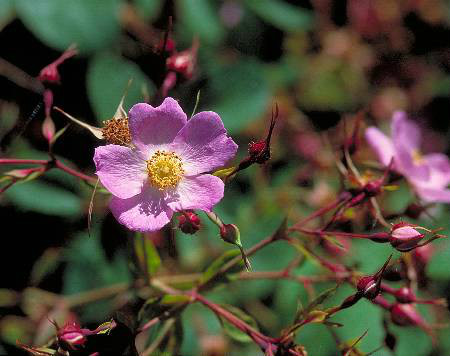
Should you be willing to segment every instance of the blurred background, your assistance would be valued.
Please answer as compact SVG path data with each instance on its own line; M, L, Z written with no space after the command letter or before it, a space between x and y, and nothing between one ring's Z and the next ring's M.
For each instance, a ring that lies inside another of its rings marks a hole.
M125 110L143 99L159 106L165 87L188 114L193 111L199 93L198 111L216 110L240 148L236 162L245 156L248 142L266 137L273 105L278 104L279 116L273 139L273 158L266 166L249 168L228 184L224 200L216 208L223 220L238 225L246 248L272 233L286 215L293 221L333 200L341 188L334 155L344 140L344 117L350 133L356 112L365 111L360 133L361 145L354 159L359 164L373 158L365 146L362 133L366 125L377 125L387 131L393 110L404 109L423 127L423 150L449 152L450 104L450 3L445 0L227 0L133 0L0 0L0 133L2 157L46 159L47 142L40 132L44 117L41 93L35 88L38 73L75 42L80 53L59 66L61 85L53 85L54 104L77 118L96 126L112 117L131 77L133 81L125 101ZM43 343L48 336L48 316L61 321L70 313L64 306L42 304L42 290L71 296L94 288L132 281L128 256L131 236L108 212L108 195L96 195L91 236L87 235L87 215L92 189L63 172L52 170L37 180L15 185L0 196L0 220L2 228L0 314L0 353L15 352L16 339L27 344ZM239 307L256 318L262 331L274 336L291 322L299 302L306 303L311 296L301 284L292 281L254 280L234 282L207 294L210 299ZM223 251L233 248L221 241L214 226L201 215L204 228L192 237L169 228L151 236L162 261L158 274L201 273ZM242 335L226 336L215 315L199 305L191 305L183 314L181 355L256 355L260 351ZM369 328L369 334L360 344L366 353L382 345L386 333L382 324L384 313L365 300L333 318L345 325L336 331L342 341L355 339ZM54 153L87 174L94 175L93 151L101 143L83 129L72 124L54 146ZM395 356L450 354L449 328L443 326L439 346L433 347L428 336L420 329L391 327L397 338ZM431 279L424 294L450 297L450 244L439 240L426 270ZM346 253L334 257L358 267L363 273L375 272L391 252L391 247L364 242L348 244ZM296 339L314 356L336 355L336 341L322 324L304 327ZM285 268L297 252L281 242L267 247L252 258L254 271L273 271ZM94 326L106 320L122 301L111 298L93 303L80 303L71 309L84 325ZM396 191L385 195L381 203L386 214L401 215L415 198L405 184ZM433 221L425 215L416 220L426 226L443 227L448 235L449 211L444 205L432 207ZM356 211L348 213L348 225L361 229L367 226L368 215ZM190 56L193 71L169 65L168 58L182 54ZM425 307L424 313L431 323L448 324L448 314ZM306 262L295 271L300 275L320 273L318 266ZM329 303L334 306L353 291L343 285ZM58 130L69 122L58 112L51 113ZM316 286L316 293L333 285L324 283ZM375 356L395 354L386 349L376 352Z

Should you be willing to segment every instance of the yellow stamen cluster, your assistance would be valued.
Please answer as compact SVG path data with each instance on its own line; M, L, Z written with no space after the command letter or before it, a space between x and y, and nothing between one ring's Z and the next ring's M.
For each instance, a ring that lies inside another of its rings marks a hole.
M104 126L102 129L103 136L108 143L119 145L123 145L125 146L131 144L131 138L128 123L128 119L124 118L118 119L114 119L108 120L103 122Z
M156 151L147 162L147 167L150 185L162 191L168 188L175 187L183 177L184 172L181 159L176 154L172 152L160 151Z
M420 151L416 149L412 151L412 155L413 161L416 165L419 165L423 163L423 157Z

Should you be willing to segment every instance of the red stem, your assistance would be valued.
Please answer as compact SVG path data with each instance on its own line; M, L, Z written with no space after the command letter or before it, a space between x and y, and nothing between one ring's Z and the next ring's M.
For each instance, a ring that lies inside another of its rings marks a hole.
M32 164L47 165L49 161L45 160L41 160L23 159L0 159L0 164Z
M60 169L72 175L88 182L94 183L94 185L97 181L97 179L93 177L86 175L71 168L65 165L61 162L57 160L55 160L55 166Z
M13 165L18 164L37 164L45 166L49 169L54 165L56 167L64 171L69 174L88 182L95 183L97 182L97 178L89 176L75 170L65 165L60 161L56 159L54 160L43 160L21 159L0 159L0 165L3 164L7 165L9 164Z
M350 197L343 197L341 196L333 202L317 210L302 220L293 225L289 230L294 230L310 221L311 220L324 214L337 207L341 204L346 202L352 198Z
M355 233L351 233L336 231L311 230L309 230L302 228L298 227L294 230L310 235L323 236L336 236L352 238L366 239L370 239L371 235L367 234Z
M277 339L266 336L262 334L234 315L230 312L218 305L211 302L195 291L192 291L188 293L194 300L198 301L207 307L215 313L220 316L227 320L237 328L249 335L264 351L267 348L269 344L277 342Z

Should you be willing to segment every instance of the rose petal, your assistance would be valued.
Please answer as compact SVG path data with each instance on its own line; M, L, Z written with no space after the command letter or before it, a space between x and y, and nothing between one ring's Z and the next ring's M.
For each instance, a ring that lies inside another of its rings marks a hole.
M421 136L419 127L412 121L407 119L406 113L402 111L395 111L392 118L391 129L391 134L392 140L396 148L399 146L408 151L418 150L420 146Z
M420 185L414 185L414 189L419 197L426 202L446 203L450 203L450 189L440 189L418 186Z
M210 211L214 205L218 203L223 198L224 192L224 184L220 178L206 174L204 175L189 177L184 177L177 187L173 194L171 201L167 201L168 206L175 211L190 209L197 209L206 211Z
M161 105L155 108L148 104L144 103L140 103L133 106L129 113L129 125L132 142L143 154L147 158L157 149L161 149L166 145L171 143L182 127L186 124L187 120L186 114L182 110L177 101L172 98L167 97Z
M424 159L426 163L430 169L431 174L430 181L430 185L437 187L444 187L450 184L450 161L447 155L439 153L433 153L425 156Z
M395 160L395 165L398 171L404 175L407 179L420 180L426 181L430 179L430 169L424 160L415 160L413 156L414 152L405 148L394 143L396 153Z
M374 152L377 156L378 160L385 166L388 166L395 154L394 147L391 139L382 132L382 131L375 127L368 127L365 132L365 137L368 143L371 147Z
M219 115L213 112L200 112L192 117L178 134L173 142L172 149L182 158L185 174L189 176L211 171L224 165L236 154L237 146L231 138L226 136L226 130Z
M115 145L98 146L95 150L94 159L97 171L96 173L103 185L114 195L123 199L129 198L141 192L143 185L147 178L146 166L145 161L143 161L135 151L128 147Z
M173 215L173 211L166 204L162 195L149 186L147 186L140 194L128 199L121 199L113 196L110 203L110 210L118 221L129 229L134 231L147 232L158 231L168 223Z

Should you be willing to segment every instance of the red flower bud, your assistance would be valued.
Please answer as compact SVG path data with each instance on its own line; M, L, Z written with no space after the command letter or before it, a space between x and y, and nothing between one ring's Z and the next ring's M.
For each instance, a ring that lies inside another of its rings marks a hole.
M260 141L254 142L249 143L249 145L248 152L251 157L255 157L261 154L265 150L267 145L266 144L265 139L264 141Z
M363 277L358 281L357 286L358 291L366 298L371 300L376 298L380 291L379 283L377 283L376 279L372 276L365 276L367 277Z
M57 338L59 346L64 350L68 351L73 350L78 350L84 347L87 340L86 335L86 331L90 334L89 330L80 328L79 324L75 322L70 322L65 324L63 328L59 329L57 333Z
M418 243L423 239L425 235L417 231L417 226L402 222L393 226L391 231L389 240L392 246L398 250L398 251L405 252L409 251L417 247Z
M42 82L54 83L59 84L60 82L60 75L58 71L57 66L53 62L42 69L39 74L38 79Z
M189 211L184 211L183 214L178 217L179 222L178 226L181 231L187 234L195 234L200 228L201 222L198 216L193 212Z
M392 254L384 264L374 275L362 277L357 284L357 289L360 294L367 299L372 300L377 297L381 290L381 280L384 272L387 267L392 256Z
M394 295L396 299L399 303L411 303L416 301L416 298L413 292L410 288L406 287L402 287L396 291Z
M42 69L39 74L38 79L42 82L46 82L56 84L60 84L60 75L58 71L58 66L62 63L67 59L77 54L78 53L74 46L71 46L57 59Z
M236 225L232 224L223 224L220 228L220 235L223 240L230 243L235 244L239 239L240 234L238 229Z
M412 304L406 304L396 303L390 308L391 318L392 322L400 326L423 326L424 322L420 314L416 310Z
M176 53L170 56L166 61L166 65L167 69L178 73L182 75L187 79L191 78L194 72L196 64L197 58L197 53L199 45L197 40L195 40L191 48L187 50Z

